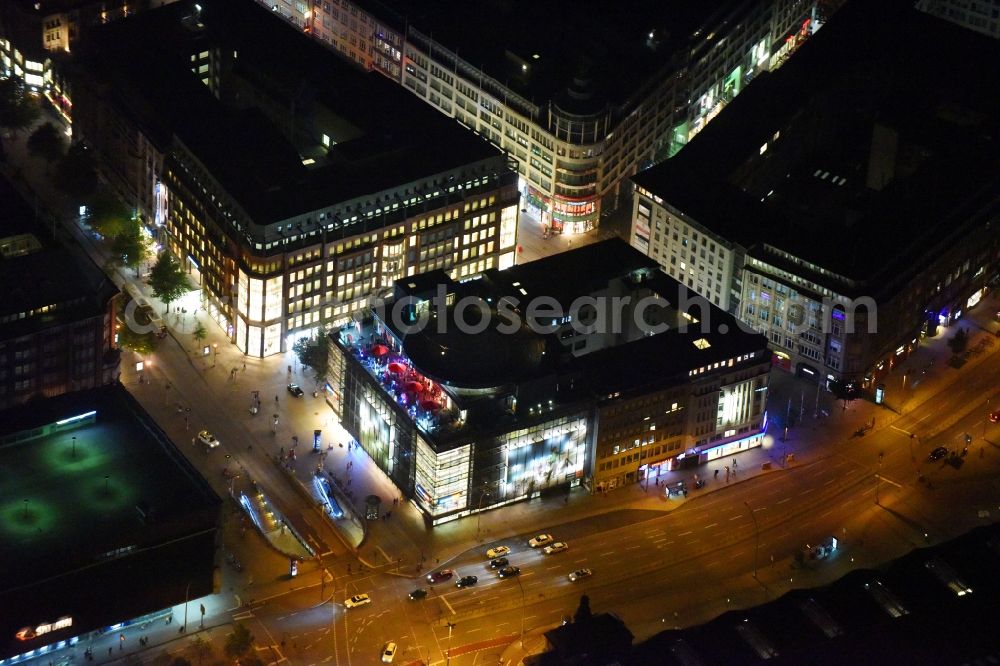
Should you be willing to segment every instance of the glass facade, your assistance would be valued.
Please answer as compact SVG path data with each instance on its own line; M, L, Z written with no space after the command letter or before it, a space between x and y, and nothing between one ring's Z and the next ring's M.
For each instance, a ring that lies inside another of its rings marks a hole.
M416 454L415 496L419 505L432 516L438 516L467 508L468 504L469 479L471 472L471 445L469 444L438 454L418 434Z

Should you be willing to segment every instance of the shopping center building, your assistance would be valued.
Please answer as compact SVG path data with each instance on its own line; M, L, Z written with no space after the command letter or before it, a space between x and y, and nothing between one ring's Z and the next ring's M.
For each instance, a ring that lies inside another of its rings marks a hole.
M616 238L502 271L486 271L480 278L458 283L439 270L396 281L394 297L376 304L366 316L331 333L327 401L348 432L405 494L413 499L432 525L548 491L582 484L595 491L635 482L658 469L692 466L759 445L763 436L770 355L763 336L743 331L729 315L660 272L656 264Z
M431 2L344 0L304 3L287 0L257 0L299 30L369 71L378 71L439 111L475 131L517 159L523 201L546 227L557 233L580 233L597 227L602 209L616 206L621 181L640 169L677 151L760 73L780 66L841 3L837 0L727 0L723 2L638 0L610 4L579 2L486 3L471 17L467 3L449 0Z
M161 244L178 257L203 295L201 303L243 354L266 356L289 350L292 339L345 321L364 308L370 296L391 288L395 279L438 268L458 279L514 264L518 210L517 171L500 150L422 104L378 74L365 73L287 26L259 6L234 0L206 0L200 3L179 2L96 30L80 63L74 132L95 148L108 183L156 228Z
M119 385L57 396L0 412L0 549L0 664L5 666L33 658L54 659L48 652L77 644L79 661L92 637L170 614L172 607L196 600L217 590L216 539L221 513L222 501L124 388Z
M940 326L953 324L978 304L1000 272L999 126L1000 98L992 81L1000 76L1000 43L919 11L907 0L846 5L784 68L762 76L676 156L634 177L637 189L630 242L670 274L768 337L776 365L813 380L865 386L874 395L884 375L905 361L924 337L937 335ZM977 62L984 75L958 84L954 74ZM880 39L884 25L893 25L892 43Z

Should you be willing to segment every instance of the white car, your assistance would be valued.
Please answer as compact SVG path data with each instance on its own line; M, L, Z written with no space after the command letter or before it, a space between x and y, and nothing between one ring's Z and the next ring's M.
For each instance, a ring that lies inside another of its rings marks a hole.
M203 430L197 434L197 441L204 445L206 448L211 449L218 447L220 443L208 430Z
M370 596L367 594L359 594L351 597L344 602L345 607L349 609L368 604L371 602Z
M549 534L539 534L528 541L528 545L532 548L537 548L543 546L552 542L554 538Z
M486 552L486 558L493 559L504 556L510 553L510 549L508 547L500 545L501 546L495 546Z
M564 542L556 542L551 545L544 548L543 551L546 555L562 552L568 549L568 545Z
M593 574L592 570L586 568L582 568L584 569L577 570L569 574L568 578L570 582L575 582L584 578L592 576Z
M382 663L392 663L394 659L397 648L397 643L390 641L385 646L382 652L381 659Z

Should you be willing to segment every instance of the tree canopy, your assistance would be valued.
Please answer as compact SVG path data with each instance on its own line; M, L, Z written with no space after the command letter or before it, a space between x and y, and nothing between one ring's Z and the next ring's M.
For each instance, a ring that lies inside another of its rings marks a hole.
M138 220L129 220L126 226L112 241L111 250L116 262L129 268L137 269L147 257L149 252L144 238L139 227Z
M152 332L138 333L128 326L125 316L119 316L117 331L118 336L117 343L120 348L127 349L132 351L142 356L152 353L155 348L156 339Z
M226 637L224 648L226 655L234 659L238 659L246 654L252 647L254 640L254 636L244 624L240 623L236 623L233 628L233 632Z
M329 354L329 347L324 337L317 338L302 338L296 341L293 346L293 350L301 363L312 370L318 383L325 381L328 370Z
M131 214L127 207L113 194L105 190L95 192L87 201L88 211L88 224L96 231L106 238L113 238L129 230L133 222Z
M49 121L36 128L27 140L27 149L35 156L43 159L50 164L62 157L64 148L64 141L58 129Z
M180 264L169 251L162 251L151 270L149 277L149 283L155 296L164 302L169 309L170 303L181 297L189 288L188 282Z
M201 342L207 337L207 331L201 322L197 321L195 329L192 334L196 341Z
M54 183L56 187L75 200L82 203L97 190L98 180L93 155L81 144L77 144L70 147L57 164L54 176Z
M0 79L0 126L17 132L26 129L32 125L40 114L40 108L36 99L32 97L23 79L16 77L12 77L5 79Z

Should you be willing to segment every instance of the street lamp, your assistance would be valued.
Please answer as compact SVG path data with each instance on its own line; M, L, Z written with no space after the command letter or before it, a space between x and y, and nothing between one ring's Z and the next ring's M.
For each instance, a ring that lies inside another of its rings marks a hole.
M759 525L754 514L754 512L748 501L745 501L744 504L747 508L752 519L755 529L755 538L754 561L753 576L756 580L758 576L758 564L759 542Z
M449 630L448 637L448 648L446 656L446 666L450 666L450 662L452 638L452 630L456 625L449 621L447 625Z
M489 491L483 490L480 497L479 506L477 512L477 526L476 537L478 541L480 534L480 528L482 512L482 508L483 500L490 494Z
M77 438L76 436L72 436L72 456L75 460L76 456L76 442Z
M521 595L521 608L520 631L520 645L523 651L524 622L525 618L525 595L523 586L520 579L520 574L515 577L517 581Z
M189 592L191 583L189 582L186 587L185 594L184 617L184 622L182 627L180 628L179 633L186 632L186 628L188 616L188 610Z
M216 366L218 349L218 343L213 343L213 368Z
M879 490L880 486L880 482L881 474L880 474L883 458L883 452L879 452L878 459L878 471L876 474L875 504L875 505L880 506Z

